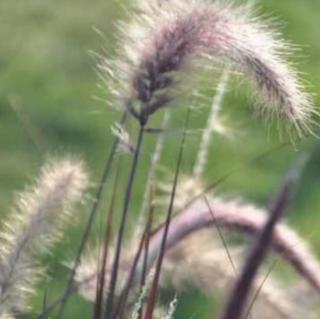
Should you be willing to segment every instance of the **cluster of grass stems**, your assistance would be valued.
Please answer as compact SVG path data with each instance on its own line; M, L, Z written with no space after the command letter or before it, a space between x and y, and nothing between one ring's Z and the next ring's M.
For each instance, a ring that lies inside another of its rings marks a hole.
M299 136L312 133L311 129L313 108L294 71L283 58L287 45L254 16L250 5L238 7L230 3L186 0L143 1L139 0L128 23L123 25L124 34L119 46L119 55L113 62L103 57L99 65L103 76L112 80L116 98L114 103L122 107L119 122L113 127L114 137L106 158L104 170L96 191L77 253L72 263L65 288L57 299L47 303L35 318L63 318L71 296L77 292L92 302L92 319L121 319L129 317L143 319L172 318L179 299L178 294L163 313L159 312L159 294L164 276L168 276L173 287L178 281L200 282L198 289L213 291L212 286L228 291L218 319L238 319L253 318L252 310L261 298L275 318L301 318L301 313L308 318L313 316L313 310L302 304L297 307L289 295L281 294L281 289L266 284L268 275L260 280L258 273L270 250L294 268L318 294L320 290L320 268L316 259L299 236L281 220L293 197L306 158L300 159L290 170L266 210L242 202L220 198L213 192L229 175L222 176L211 185L205 185L202 179L205 173L212 136L220 129L219 116L230 75L234 70L243 72L255 88L263 110L262 115L269 121L266 111L292 126ZM35 186L22 193L16 209L2 230L0 265L0 318L17 318L28 309L29 296L35 283L43 277L40 265L35 261L38 254L48 251L63 234L66 222L72 218L74 205L85 197L89 183L84 165L78 159L70 158L63 160L53 160L43 168ZM216 90L207 124L203 131L192 175L185 180L180 174L193 107L185 108L185 119L176 150L172 184L165 186L166 198L156 195L160 184L156 175L169 125L171 109L178 99L178 93L186 79L200 65L211 65L221 68L222 74ZM127 223L132 211L135 183L146 134L158 136L151 159L142 204L132 236L126 236ZM94 223L107 189L110 193L110 202L105 221L104 234L93 256L86 252ZM246 253L234 247L228 247L223 228L252 236L252 244ZM232 269L231 273L222 263L221 250L214 247L215 240L210 237L194 239L206 229L215 229ZM129 153L131 164L125 187L120 187L121 164L119 151ZM154 128L149 125L154 113L163 113L163 122L161 128ZM137 132L134 143L125 128L129 122L136 126ZM166 205L166 213L162 222L158 222L157 209ZM116 203L119 196L123 197L121 210L117 208ZM115 214L119 214L119 225L115 224Z

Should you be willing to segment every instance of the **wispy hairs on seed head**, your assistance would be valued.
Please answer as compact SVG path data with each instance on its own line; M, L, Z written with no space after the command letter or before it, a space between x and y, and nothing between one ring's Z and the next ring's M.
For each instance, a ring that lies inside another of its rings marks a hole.
M77 282L78 290L79 294L87 300L94 301L96 297L96 290L99 283L99 275L97 271L97 265L99 265L98 269L100 269L102 266L101 248L93 246L84 253L82 257L81 262L77 270L75 278L75 282ZM121 275L118 283L116 289L116 295L120 295L121 291L124 287L126 282L127 274L130 270L131 263L134 257L134 253L137 248L138 244L137 237L132 239L130 243L123 249L123 253L121 257L120 264L118 270ZM110 247L109 253L111 256L108 260L105 266L106 269L105 274L105 283L106 281L105 289L109 288L108 287L108 283L110 282L112 265L112 256L114 256L115 251L114 247Z
M217 227L226 228L240 231L247 234L253 235L261 230L266 220L267 213L263 210L249 204L240 203L239 201L228 201L215 197L208 200L211 210L203 199L199 199L175 216L171 222L167 242L167 250L171 249L189 235L203 229L210 227ZM308 281L313 288L318 292L320 291L320 266L316 258L303 239L293 230L284 223L280 223L276 228L274 233L272 245L274 251L278 254L301 275L301 277ZM156 230L150 240L148 262L148 267L152 267L159 254L159 249L163 231L163 226ZM142 267L139 262L136 273L137 278L140 276Z
M206 243L211 246L209 248L204 244L196 246L197 240L192 237L200 234L202 230L210 228L224 228L241 231L252 236L261 231L267 218L267 213L263 210L249 204L245 204L238 201L228 201L217 198L208 197L208 202L213 213L212 216L207 204L200 198L173 218L171 222L167 240L166 255L163 270L164 275L169 274L170 282L177 285L185 279L199 284L204 292L212 291L212 287L221 287L219 280L225 279L224 283L234 275L226 266L221 257L221 249L219 253L212 245L212 239ZM306 245L305 241L288 226L281 222L276 228L273 239L272 248L287 264L292 266L316 291L320 292L320 266L313 253ZM88 300L93 301L95 297L96 286L98 277L96 267L99 254L84 255L76 277L80 294ZM163 224L151 236L149 245L147 265L147 272L152 269L159 255L164 228ZM133 262L132 252L136 251L137 244L134 237L126 247L123 258L120 263L119 272L127 274ZM143 271L143 258L140 259L136 268L132 286L136 286L140 282ZM290 300L288 295L287 303L284 299L282 304L278 303L276 311L283 315L291 312ZM272 284L270 290L267 284L261 294L266 303L270 304L276 300L272 296ZM106 266L106 283L110 278L110 265ZM239 255L235 248L231 247L232 254L237 260ZM216 276L211 272L214 267L220 273ZM279 289L274 288L278 296L282 295ZM206 281L207 285L201 284L200 277ZM171 266L175 263L184 267ZM223 258L227 253L223 251ZM180 257L178 261L175 256ZM192 234L191 239L187 238ZM126 278L123 274L121 278ZM200 256L195 257L196 253ZM178 272L179 276L174 273Z
M83 193L88 185L88 176L81 161L70 158L62 160L52 160L41 169L40 176L32 187L19 194L16 206L3 228L1 235L2 244L0 248L0 315L25 310L27 297L32 293L34 284L42 273L41 269L35 260L35 255L40 253L47 252L61 235L64 228L69 220L75 220L79 218L73 218L71 212L74 205L83 199Z
M218 298L225 297L226 293L232 285L240 269L244 253L242 248L229 246L233 262L236 268L234 269L227 257L225 249L219 245L219 238L213 236L212 231L202 231L183 241L168 253L163 271L164 276L163 285L172 287L177 291L183 291L187 289L191 286L205 294L210 296L213 294ZM302 302L298 303L293 294L288 293L288 290L277 284L273 278L267 278L266 281L262 272L254 284L254 292L260 290L254 306L251 312L253 316L262 319L276 318L287 319L310 318L306 315L310 306ZM265 281L263 285L260 289L260 283Z
M299 132L308 131L313 111L309 95L305 93L295 70L285 61L284 56L290 51L286 42L265 22L255 16L251 6L238 6L229 1L226 5L219 1L212 3L205 0L181 0L169 1L141 1L129 24L123 24L124 40L120 46L119 60L116 64L118 72L116 74L122 85L119 89L119 94L130 113L143 122L152 114L159 109L172 104L176 94L172 90L181 79L180 74L185 70L185 77L193 77L190 68L199 58L203 61L208 60L215 65L221 66L227 64L231 70L241 71L246 74L259 96L264 109L278 117L284 117L297 128Z

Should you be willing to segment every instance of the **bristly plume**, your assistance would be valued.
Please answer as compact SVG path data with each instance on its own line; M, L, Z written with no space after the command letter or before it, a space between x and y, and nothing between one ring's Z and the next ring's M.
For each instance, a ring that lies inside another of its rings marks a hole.
M88 184L88 178L81 161L69 158L61 161L52 161L43 167L39 178L34 185L19 195L17 205L1 233L0 262L0 314L20 312L25 310L27 298L30 294L36 281L42 273L41 269L35 260L35 255L48 251L56 240L60 238L68 220L72 219L71 210L75 204L83 199L83 193Z
M243 261L243 248L229 246L232 263L230 261L223 246L219 243L220 239L219 236L214 236L212 230L209 230L200 232L196 235L184 240L173 249L168 252L164 266L163 273L164 274L162 283L164 287L172 287L176 291L185 291L191 286L209 296L215 295L215 298L222 301L225 297L237 276ZM290 319L309 318L308 314L311 307L308 303L301 300L298 303L294 294L288 292L288 287L283 287L276 283L271 276L266 277L261 273L258 280L254 282L254 290L259 292L252 309L250 317L262 319ZM263 287L260 286L263 281Z
M214 219L209 209L206 202L201 198L190 205L184 210L173 218L171 222L166 248L169 250L189 235L203 229L217 226L230 229L235 229L247 234L254 235L260 231L266 222L267 215L266 211L255 207L249 204L245 204L235 201L227 201L216 198L209 198L210 207L214 214ZM284 223L279 223L276 227L274 232L272 245L274 250L294 268L304 278L315 288L317 292L320 292L320 267L319 263L302 238L296 234L293 230ZM148 267L151 267L155 261L159 253L159 245L163 231L163 225L153 235L150 241ZM137 277L141 269L141 264L137 268Z
M283 56L288 54L288 46L268 24L263 22L252 14L251 6L236 6L232 4L223 4L218 1L211 3L205 0L169 0L167 1L143 1L138 6L136 15L129 24L123 24L124 41L120 46L120 60L116 65L116 75L122 77L122 83L123 87L119 89L119 94L130 113L142 123L146 122L149 116L159 109L171 104L174 97L172 90L180 80L181 71L186 71L191 76L190 67L197 58L206 58L216 65L227 64L231 70L241 71L245 73L256 87L265 108L279 116L285 117L299 129L309 130L310 118L312 113L311 100L304 91L296 73L285 61Z
M178 254L183 244L191 234L197 234L201 231L208 228L216 229L217 226L222 228L235 229L252 236L261 231L267 219L267 213L263 210L250 205L234 201L227 201L216 198L209 198L210 207L214 214L214 219L206 203L201 198L173 218L171 222L167 240L166 249L168 258L173 250ZM275 230L272 247L277 254L297 271L318 292L320 292L320 266L313 254L306 245L305 241L299 236L289 227L283 223L280 223ZM98 258L96 253L93 257L84 256L76 278L79 289L79 293L88 300L94 301L97 281L96 265ZM154 265L159 255L160 244L164 229L163 225L154 232L150 239L147 268L150 271ZM134 237L130 242L129 247L126 247L124 257L121 261L119 271L124 274L127 274L133 261L132 253L138 248ZM133 279L133 286L137 286L140 282L143 271L143 258L141 258L136 268L135 275ZM195 259L194 268L197 261L203 260L212 255L204 254ZM106 271L106 282L110 281L110 265L108 265ZM124 278L127 276L123 275L120 278ZM165 265L163 270L167 270Z

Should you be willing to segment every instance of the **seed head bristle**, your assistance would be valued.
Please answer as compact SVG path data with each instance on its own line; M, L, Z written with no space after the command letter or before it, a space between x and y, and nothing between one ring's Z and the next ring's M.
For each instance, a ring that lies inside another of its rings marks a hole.
M243 247L233 246L229 247L233 263L237 266L234 270L227 257L225 250L219 243L219 238L211 231L203 231L183 241L168 253L163 271L164 275L163 284L164 287L172 287L177 291L185 291L190 285L210 297L213 293L218 298L224 297L232 285L239 271L243 261ZM273 278L267 278L262 288L251 312L252 316L262 319L274 318L285 319L302 318L309 311L309 304L302 302L298 303L294 295L289 293L287 287L284 288L277 284ZM258 291L260 283L264 281L264 276L262 271L254 284L254 291Z
M179 244L184 242L190 234L197 234L204 229L220 227L239 231L250 235L254 235L262 229L267 218L267 214L264 210L254 207L253 205L241 203L238 201L228 201L217 198L209 198L210 207L214 213L214 219L207 205L202 199L195 202L174 217L171 222L167 240L167 250L170 256L170 251L174 251L175 247ZM296 270L316 291L320 291L320 267L314 255L306 245L305 241L299 236L288 226L284 223L280 223L275 230L272 246L273 250L284 260ZM96 273L97 256L90 259L84 257L81 268L86 271L81 271L77 279L81 293L87 300L94 300L97 274ZM163 233L163 226L157 229L151 236L149 246L147 266L148 270L152 269L156 260L159 255L160 244ZM121 273L127 273L134 257L129 253L136 250L132 248L133 240L129 248L125 249L126 253L120 267ZM143 270L144 261L140 259L135 271L135 275L133 279L133 286L139 284ZM106 281L109 280L110 272L107 268L106 275Z
M16 209L12 213L1 234L2 243L0 249L0 315L4 313L11 313L25 310L27 297L33 292L33 285L42 274L42 270L35 260L36 255L48 251L60 236L68 221L72 218L71 211L75 203L83 200L82 195L88 184L88 177L81 161L69 158L61 161L52 161L43 167L39 178L34 185L19 195Z
M116 66L118 70L117 74L123 84L119 91L121 97L125 96L125 104L129 111L143 123L147 121L148 117L159 109L169 105L176 96L172 90L180 80L179 74L184 70L187 77L192 77L191 67L197 59L208 60L215 65L227 65L232 70L243 71L249 78L256 88L263 106L272 114L286 118L300 131L308 131L312 113L311 99L309 95L305 93L296 73L283 58L289 50L286 42L281 39L277 32L273 31L269 24L263 22L253 14L252 6L237 6L231 3L223 4L219 1L213 3L203 0L180 0L172 1L153 1L140 3L137 12L128 24L123 26L124 40L120 45L121 51L119 60Z
M196 201L174 217L171 222L168 235L167 246L168 251L189 235L206 228L219 226L225 228L238 230L248 234L253 235L261 230L266 220L267 214L264 210L255 207L249 204L243 204L238 201L227 201L216 198L210 198L209 202L215 218L213 218L205 202L201 199ZM284 223L280 223L275 229L272 246L273 250L278 254L318 291L320 291L320 266L314 255L307 246L305 242L300 236ZM159 242L162 236L163 228L159 227L150 240L150 244L148 266L151 267L158 256ZM141 270L141 263L137 268L137 278Z

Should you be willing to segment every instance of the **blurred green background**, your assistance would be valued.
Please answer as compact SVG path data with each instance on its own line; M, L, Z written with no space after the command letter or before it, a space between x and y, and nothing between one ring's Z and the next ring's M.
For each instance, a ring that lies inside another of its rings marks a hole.
M104 85L99 81L96 71L96 62L89 51L111 55L115 50L116 22L126 14L126 1L114 0L0 0L0 213L2 218L9 215L16 191L22 189L36 176L40 165L48 155L77 154L84 158L91 171L93 184L99 180L111 139L110 126L119 115L115 109L110 107L110 94L107 87L99 88L97 84ZM211 182L236 166L240 166L221 187L219 191L238 196L265 206L293 160L303 151L311 152L312 156L304 175L294 204L289 215L289 222L309 241L320 258L320 190L320 144L313 138L308 138L294 147L289 145L277 149L278 145L289 140L285 135L282 142L277 132L269 134L268 127L263 121L252 116L253 100L244 84L232 83L226 98L223 114L234 131L234 138L229 140L217 135L211 147L210 160L205 177L207 183ZM263 14L277 17L285 38L300 45L301 49L298 53L295 60L309 85L307 89L317 95L320 90L320 0L261 0L259 6ZM48 287L50 299L60 290L66 281L67 270L60 262L70 259L76 252L88 208L75 216L80 225L71 229L63 244L58 246L52 255L44 259L50 264L49 271L55 278L54 283L46 284L41 287L42 291L34 299L34 313L41 308L44 287ZM213 76L206 75L197 89L201 96L193 99L193 105L201 105L192 115L192 130L189 138L182 170L187 174L191 172L201 131L207 116L218 73ZM177 313L177 318L209 318L213 308L211 298L193 294L182 296ZM139 207L148 161L156 136L148 136L144 150L134 194L133 210ZM90 305L75 296L67 309L65 318L89 318L91 311ZM167 140L162 166L169 168L176 157L178 135ZM181 127L186 108L174 108L171 127ZM276 149L258 161L252 162L254 158L272 149ZM123 163L125 168L129 159L125 156ZM94 29L99 29L105 36L100 36ZM316 95L315 104L320 101Z

